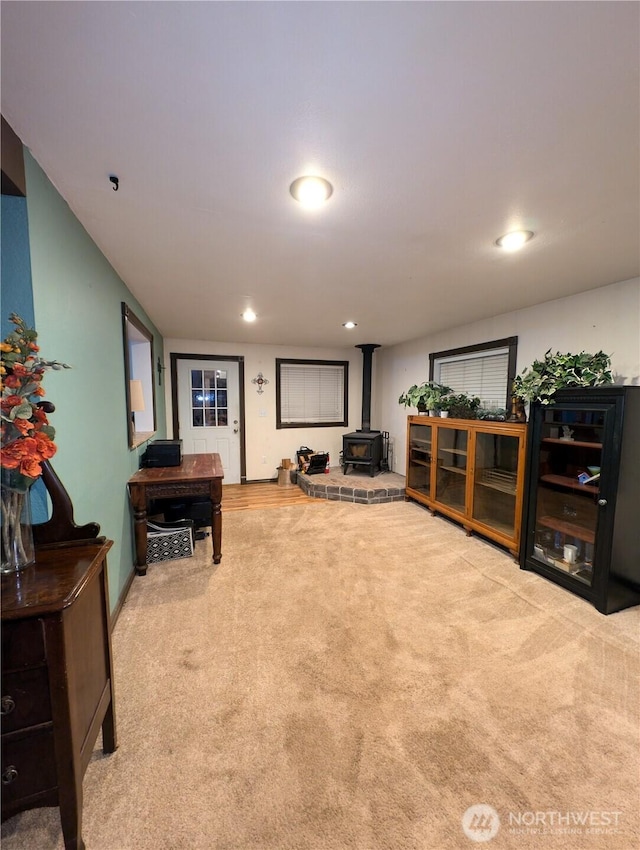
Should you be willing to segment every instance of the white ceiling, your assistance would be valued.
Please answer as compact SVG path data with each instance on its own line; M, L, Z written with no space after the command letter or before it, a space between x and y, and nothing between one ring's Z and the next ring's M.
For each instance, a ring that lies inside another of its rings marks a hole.
M388 345L482 318L637 276L640 272L640 180L640 4L633 2L234 2L2 2L2 111L110 262L166 337L330 346L372 342ZM335 192L321 212L305 213L287 192L292 179L309 171L327 177ZM520 226L537 234L519 254L504 254L492 244L499 235ZM251 326L240 321L243 308L251 305L260 318ZM120 190L112 192L110 173L120 176ZM359 323L351 332L340 327L349 318Z

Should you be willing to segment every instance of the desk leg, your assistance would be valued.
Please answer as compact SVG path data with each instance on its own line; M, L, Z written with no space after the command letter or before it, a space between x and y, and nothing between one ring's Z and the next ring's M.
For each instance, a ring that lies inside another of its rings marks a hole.
M146 575L147 569L147 514L146 491L144 486L134 485L130 485L130 497L134 515L134 527L136 558L136 570L137 574L142 576Z
M219 564L222 556L221 547L222 525L221 505L222 493L222 486L220 480L215 480L211 485L212 521L212 532L213 560L214 564Z

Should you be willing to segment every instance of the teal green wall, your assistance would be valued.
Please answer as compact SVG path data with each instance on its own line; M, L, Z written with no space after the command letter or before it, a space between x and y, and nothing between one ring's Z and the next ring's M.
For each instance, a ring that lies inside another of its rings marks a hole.
M8 319L11 312L17 313L29 324L33 323L34 316L29 249L29 237L26 198L17 196L1 195L1 238L2 242L1 263L2 298L1 335L3 340L15 327ZM7 304L12 305L7 311Z
M1 306L1 338L3 339L16 328L9 320L10 313L14 312L22 318L29 326L34 327L34 314L30 259L28 223L26 198L18 196L1 195ZM34 522L44 522L48 515L48 507L46 491L41 481L36 481L30 492L32 516Z
M162 337L30 154L25 149L25 161L34 312L42 357L69 363L74 369L48 372L43 383L47 397L57 408L49 418L56 431L57 453L51 462L73 501L76 523L99 522L102 534L115 542L108 559L111 605L113 609L133 569L134 555L133 531L126 484L139 465L139 455L146 445L132 451L128 449L121 310L121 301L125 301L154 334L154 357L163 359ZM166 437L164 395L155 370L158 438ZM11 311L11 305L3 304L3 312Z

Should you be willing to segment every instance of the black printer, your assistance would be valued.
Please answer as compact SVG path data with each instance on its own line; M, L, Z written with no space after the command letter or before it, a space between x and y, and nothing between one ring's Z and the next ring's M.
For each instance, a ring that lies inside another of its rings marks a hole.
M182 440L160 440L152 440L141 458L141 467L168 467L179 466L182 462Z

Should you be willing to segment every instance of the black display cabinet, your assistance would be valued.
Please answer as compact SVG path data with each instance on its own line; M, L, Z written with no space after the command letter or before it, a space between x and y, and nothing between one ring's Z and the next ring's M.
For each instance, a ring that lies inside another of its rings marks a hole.
M559 391L550 405L535 403L531 407L520 562L521 568L534 571L589 601L604 615L640 604L640 386L609 386Z

